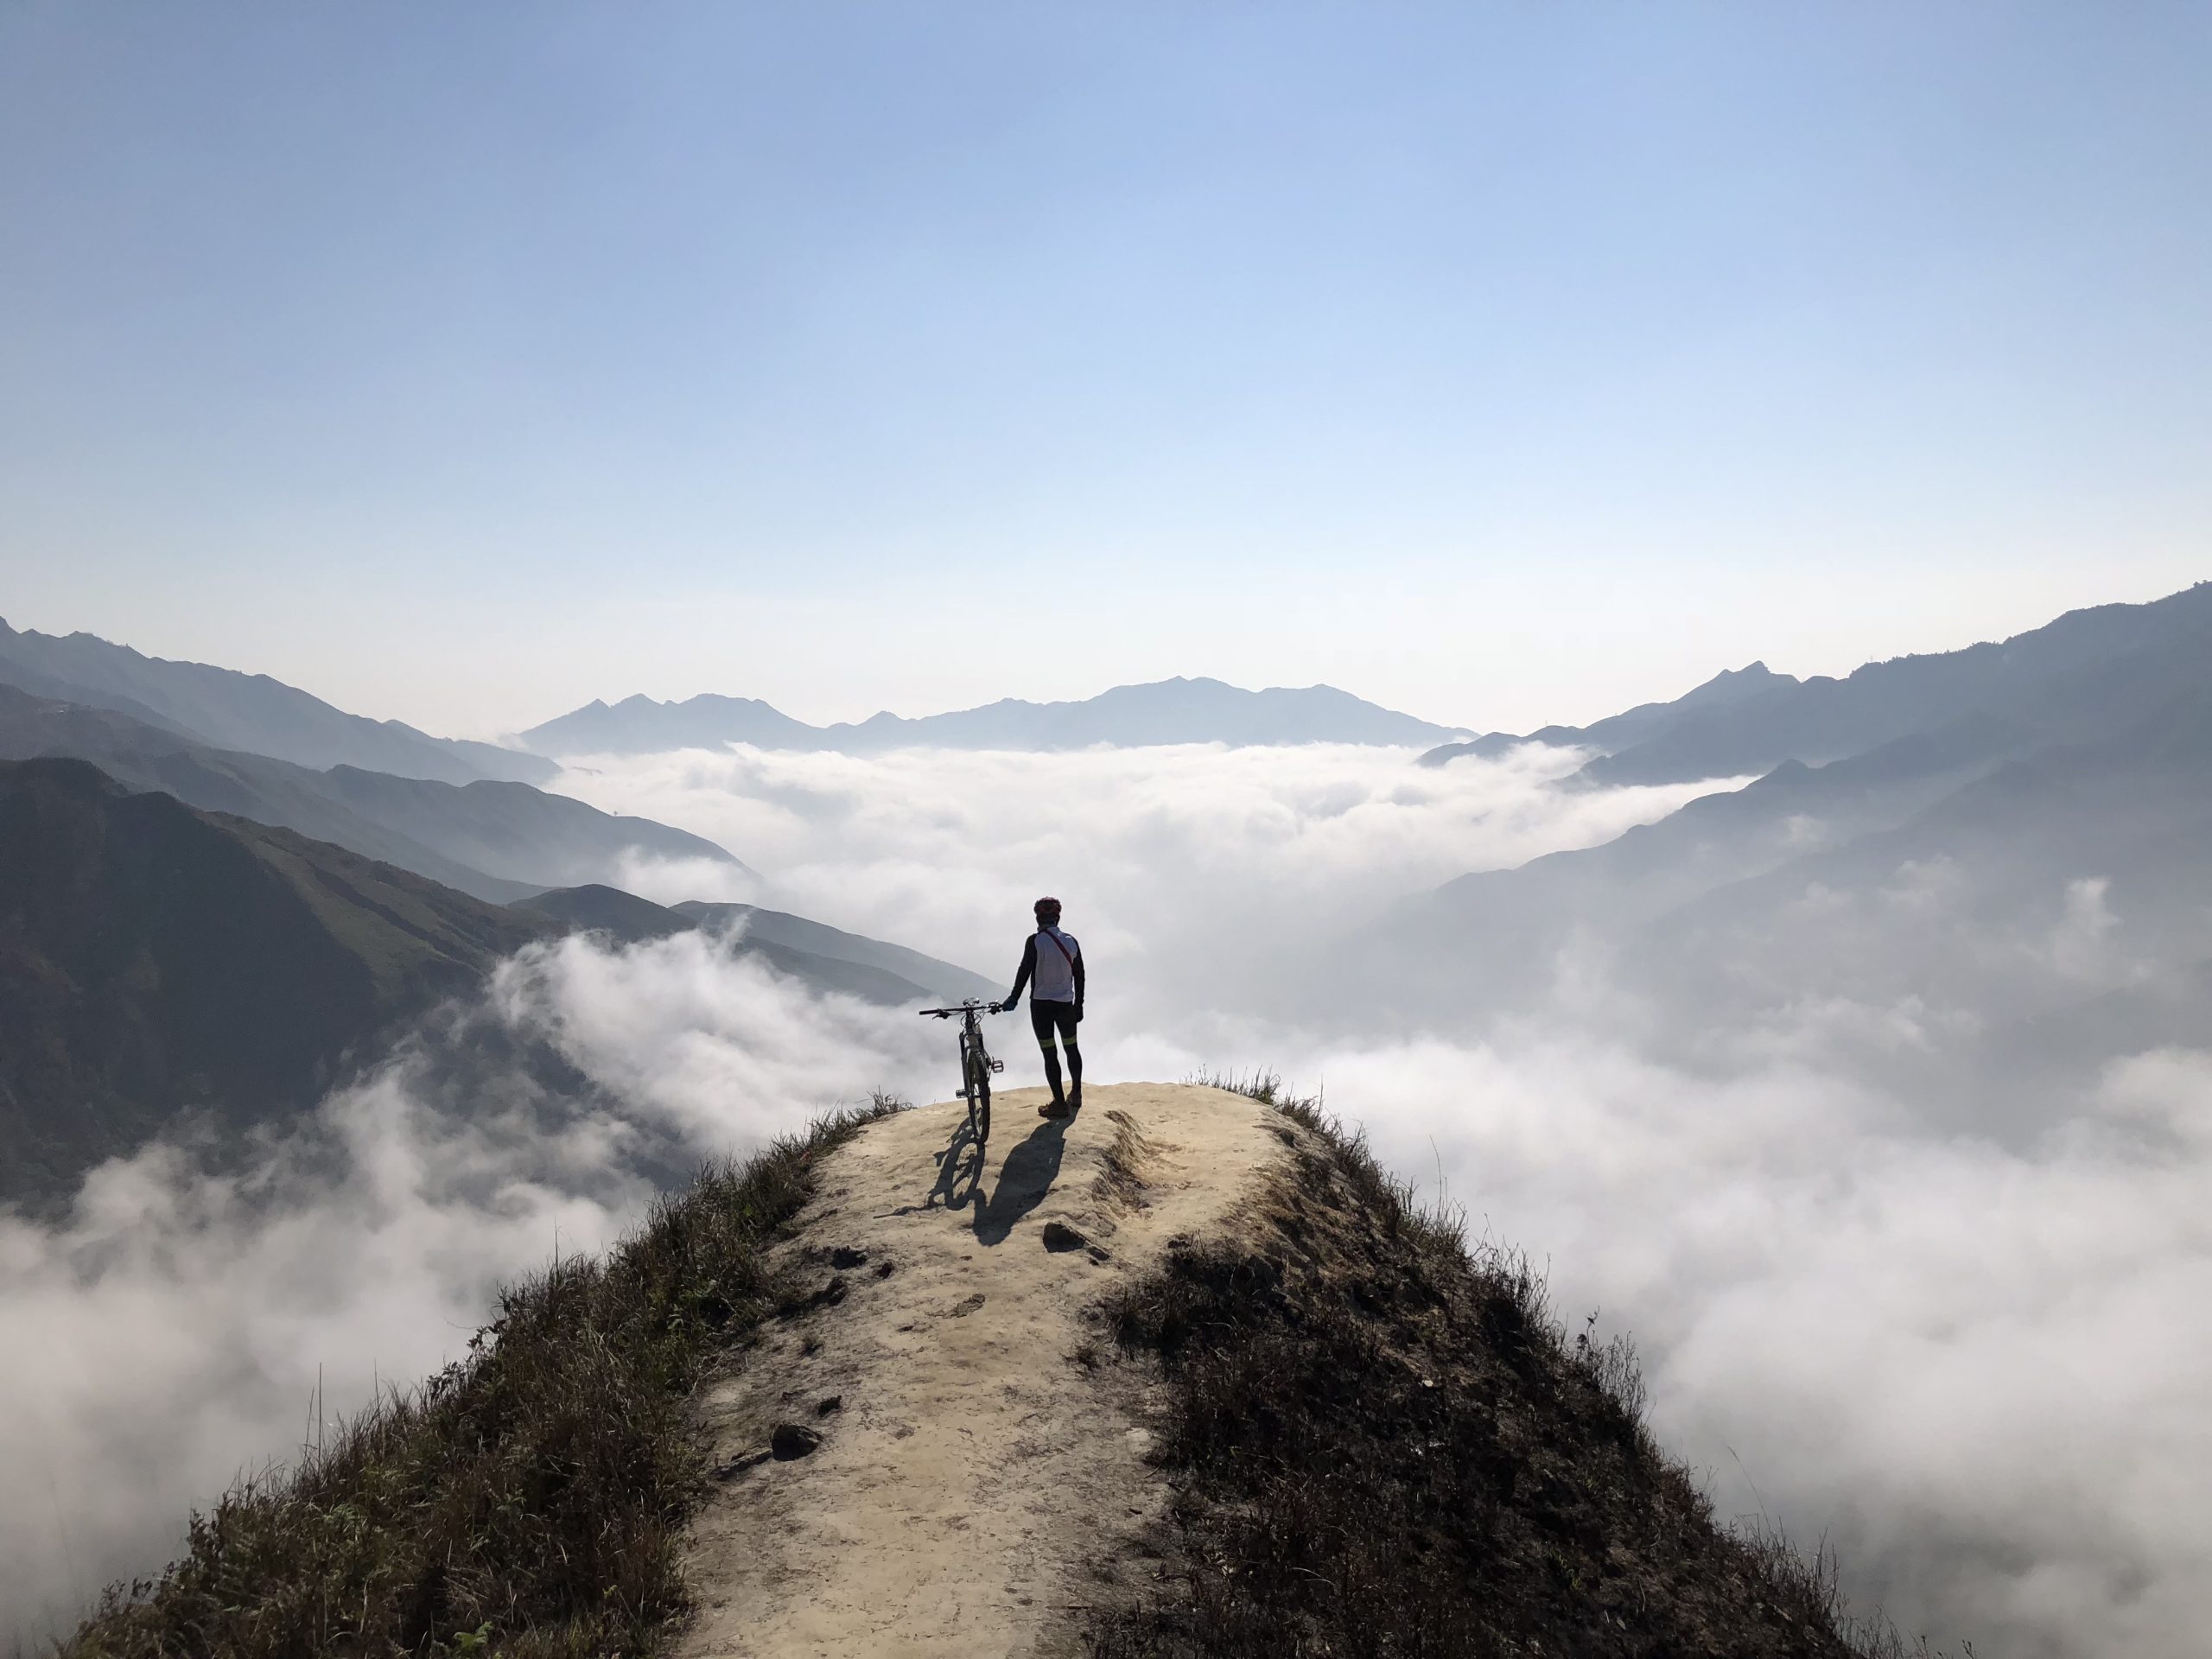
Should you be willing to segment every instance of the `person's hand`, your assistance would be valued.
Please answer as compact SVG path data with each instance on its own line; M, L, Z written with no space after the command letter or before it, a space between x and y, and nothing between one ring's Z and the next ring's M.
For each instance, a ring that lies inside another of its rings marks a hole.
M1076 1007L1074 1015L1075 1020L1077 1024L1081 1023L1084 1018L1084 1008L1082 1004L1078 1003Z
M1011 998L993 1005L993 1012L1001 1014L1012 1011L1017 1007L1017 1003Z

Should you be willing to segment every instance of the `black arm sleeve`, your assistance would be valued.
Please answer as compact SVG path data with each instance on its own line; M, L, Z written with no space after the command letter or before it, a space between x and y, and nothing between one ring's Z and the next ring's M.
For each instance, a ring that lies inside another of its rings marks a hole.
M1026 943L1016 979L1005 1001L1007 1004L1017 1003L1024 988L1031 980L1034 972L1036 961L1036 937L1033 934Z
M1085 995L1085 973L1084 955L1078 947L1072 964L1075 995L1074 999L1078 1010L1082 1007Z

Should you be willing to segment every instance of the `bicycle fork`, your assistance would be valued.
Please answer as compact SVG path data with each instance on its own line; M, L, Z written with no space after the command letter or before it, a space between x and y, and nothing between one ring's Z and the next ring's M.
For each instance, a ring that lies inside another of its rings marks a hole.
M1003 1072L1004 1062L988 1055L981 1044L979 1036L963 1031L961 1034L961 1064L962 1079L958 1097L972 1103L977 1091L977 1084L986 1075Z

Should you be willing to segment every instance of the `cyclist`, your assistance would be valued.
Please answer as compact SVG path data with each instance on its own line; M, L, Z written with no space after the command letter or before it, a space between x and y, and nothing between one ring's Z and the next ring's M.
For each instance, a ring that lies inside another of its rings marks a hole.
M1002 1013L1017 1007L1025 985L1032 986L1032 1026L1040 1046L1052 1099L1039 1110L1046 1118L1065 1117L1081 1105L1082 1059L1076 1031L1082 1019L1085 985L1084 968L1079 944L1059 927L1062 907L1058 899L1047 896L1035 902L1036 931L1026 943L1014 988L998 1007ZM1055 1032L1066 1056L1070 1088L1064 1095L1060 1060L1054 1046Z

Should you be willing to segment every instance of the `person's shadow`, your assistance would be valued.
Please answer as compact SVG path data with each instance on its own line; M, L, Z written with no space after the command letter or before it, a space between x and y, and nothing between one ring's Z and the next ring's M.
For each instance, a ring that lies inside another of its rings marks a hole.
M996 1246L1007 1237L1015 1224L1040 1204L1055 1182L1061 1165L1066 1132L1079 1114L1072 1111L1067 1117L1043 1120L1033 1132L1005 1157L997 1184L987 1201L977 1202L973 1224L976 1238L985 1246Z

